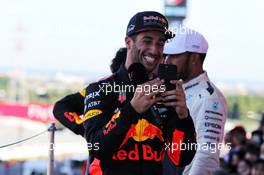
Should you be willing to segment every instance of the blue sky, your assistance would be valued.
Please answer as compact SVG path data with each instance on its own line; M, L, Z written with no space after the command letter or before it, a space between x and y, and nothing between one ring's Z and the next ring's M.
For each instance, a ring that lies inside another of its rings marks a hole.
M124 46L125 29L130 17L139 11L148 10L155 10L163 13L163 0L120 0L104 1L80 0L76 1L72 0L0 0L0 72L16 68L23 70L40 70L42 71L82 73L92 77L98 75L108 74L110 61L118 48ZM259 0L253 0L249 1L243 0L189 0L188 5L188 16L184 24L202 33L207 39L209 43L209 48L208 55L205 62L205 68L212 79L228 81L259 82L264 83L264 59L262 53L264 42L264 25L263 21L264 13L262 9L264 2Z

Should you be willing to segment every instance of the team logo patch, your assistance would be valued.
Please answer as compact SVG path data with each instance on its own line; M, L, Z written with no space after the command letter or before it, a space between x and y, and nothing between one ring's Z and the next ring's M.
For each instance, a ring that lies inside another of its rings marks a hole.
M193 96L190 94L186 97L186 101L189 101Z
M217 101L213 102L212 108L215 110L218 110L219 108L219 103L220 102Z
M90 110L85 114L84 119L85 120L89 119L93 117L97 116L102 113L102 110L98 109L93 109L91 110Z
M126 100L126 94L124 93L119 93L118 100L121 104Z

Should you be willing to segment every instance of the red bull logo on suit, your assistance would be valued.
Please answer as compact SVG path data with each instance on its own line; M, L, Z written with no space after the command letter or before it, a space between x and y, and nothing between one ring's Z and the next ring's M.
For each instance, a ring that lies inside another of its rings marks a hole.
M161 161L164 155L164 149L162 149L158 151L153 149L150 145L142 144L135 144L134 149L128 151L121 148L127 143L129 139L133 139L137 142L141 142L145 141L149 139L154 140L152 139L157 138L164 143L164 139L162 135L163 133L161 129L154 125L150 123L145 119L139 119L137 124L133 124L130 128L126 135L126 136L122 143L120 147L120 149L117 153L113 155L113 159L116 160L127 160L125 159L134 160L139 160L140 155L139 150L139 146L143 147L142 148L142 158L145 160L150 160Z

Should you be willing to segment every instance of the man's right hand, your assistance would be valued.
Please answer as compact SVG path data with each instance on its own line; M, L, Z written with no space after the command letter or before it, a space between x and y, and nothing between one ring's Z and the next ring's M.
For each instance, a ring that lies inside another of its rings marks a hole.
M162 93L160 92L164 92L165 89L160 88L161 86L164 82L163 80L155 79L154 79L138 86L131 101L130 102L135 111L139 113L142 113L146 111L154 104L159 101L161 101L162 97L156 97L156 95Z

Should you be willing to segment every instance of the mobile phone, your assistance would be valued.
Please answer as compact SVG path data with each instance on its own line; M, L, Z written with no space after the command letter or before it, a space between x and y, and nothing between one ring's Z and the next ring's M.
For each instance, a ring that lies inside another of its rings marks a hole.
M177 66L172 64L160 64L159 66L158 73L158 77L161 79L165 80L166 91L176 89L176 85L170 83L170 80L177 80Z
M158 76L160 79L169 80L177 80L177 66L172 64L160 64L159 67L158 72Z

